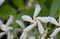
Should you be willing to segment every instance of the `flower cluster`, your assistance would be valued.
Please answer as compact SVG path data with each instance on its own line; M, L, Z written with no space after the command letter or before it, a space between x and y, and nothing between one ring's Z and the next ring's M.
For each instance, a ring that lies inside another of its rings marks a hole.
M30 26L29 24L26 28L25 26L27 26L23 23L24 22L20 20L16 20L16 23L22 28L16 28L14 31L14 36L16 37L17 36L17 32L21 31L22 32L23 32L20 37L19 39L27 39L28 36L28 39L36 39L36 37L34 36L29 36L29 33L33 28L38 27L38 30L40 34L40 38L38 39L46 39L44 38L48 39L55 39L55 37L60 30L60 27L57 26L59 26L60 26L60 15L59 16L59 23L56 21L54 17L49 17L51 16L45 17L43 17L37 16L41 10L41 6L38 4L36 4L36 6L33 17L32 19L30 16L26 15L21 16L22 20L29 22L30 22ZM13 39L13 33L12 35L11 30L14 28L10 26L13 22L14 18L11 14L10 17L7 22L6 24L3 24L1 20L0 21L0 29L3 31L5 31L0 33L0 39L3 35L7 34L7 39ZM42 23L48 24L47 23L49 22L55 25L59 28L57 28L56 28L52 34L47 38L46 38L48 31L48 29L45 29ZM0 3L1 5L1 1ZM50 37L51 38L49 38L49 37Z

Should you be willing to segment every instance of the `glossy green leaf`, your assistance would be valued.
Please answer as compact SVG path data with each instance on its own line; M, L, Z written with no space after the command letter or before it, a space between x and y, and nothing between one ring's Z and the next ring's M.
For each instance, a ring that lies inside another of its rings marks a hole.
M12 0L13 4L15 5L20 9L24 9L24 0Z
M53 0L53 1L50 12L50 16L55 16L57 14L57 10L60 10L58 9L60 6L60 0Z
M16 10L11 6L7 4L2 4L4 5L0 6L0 18L2 18L3 19L7 17L11 14L16 14Z

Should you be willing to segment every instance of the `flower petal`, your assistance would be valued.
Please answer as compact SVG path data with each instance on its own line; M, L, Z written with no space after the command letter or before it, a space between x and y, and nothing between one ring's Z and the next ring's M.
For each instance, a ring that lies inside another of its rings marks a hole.
M6 31L8 31L12 29L13 28L3 24L1 27L1 30Z
M0 38L7 33L5 32L1 32L0 34Z
M49 22L53 24L58 25L58 22L54 19L56 18L50 17L50 21Z
M37 23L33 24L32 24L28 26L28 27L24 29L24 32L28 32L37 25L35 24Z
M35 36L29 36L28 39L36 39Z
M23 15L21 18L25 21L29 22L33 22L32 18L31 17L27 15Z
M11 34L9 30L7 34L7 39L11 39Z
M59 25L60 23L60 13L59 15Z
M50 37L55 37L58 33L60 30L60 28L56 28L52 34L51 33Z
M50 39L54 39L52 36L51 38L47 38Z
M41 9L40 5L38 4L36 4L36 8L35 9L33 18L35 18L39 13Z
M47 28L45 32L42 36L41 39L45 39L47 35L48 31Z
M41 23L38 21L38 29L40 33L40 34L44 34L45 31Z
M14 18L11 14L10 17L7 22L6 25L11 25L13 22Z
M6 1L4 0L0 0L0 6Z
M48 23L49 21L49 17L38 17L38 20L42 21L40 22Z
M20 25L19 26L23 29L25 28L25 24L20 20L16 20L16 23Z
M26 39L27 38L27 34L29 33L23 32L19 39Z
M0 26L4 24L3 23L0 19Z

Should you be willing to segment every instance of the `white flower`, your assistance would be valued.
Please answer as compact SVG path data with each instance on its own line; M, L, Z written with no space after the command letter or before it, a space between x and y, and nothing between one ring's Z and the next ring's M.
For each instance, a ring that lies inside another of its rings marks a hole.
M33 20L30 16L26 15L23 15L21 18L25 21L33 23L33 25L29 25L24 31L28 31L27 32L29 31L34 27L36 26L34 24L38 23L38 27L40 34L43 34L45 32L43 27L41 23L41 22L48 23L49 22L53 24L58 25L58 23L55 19L54 17L49 17L51 16L45 17L37 17L37 16L39 13L41 9L42 8L38 5L40 4L36 4L36 7L34 13Z
M6 24L3 24L1 20L0 21L0 29L3 31L7 32L7 33L6 32L7 36L10 36L10 34L7 34L11 32L9 31L12 30L12 27L8 26L10 25L14 22L13 21L14 18L11 14L10 17L7 22ZM8 38L10 37L6 37Z
M0 6L6 1L4 0L0 0Z
M40 4L36 4L36 7L34 13L33 20L30 16L26 15L23 15L21 18L25 21L33 23L32 24L28 26L28 27L24 29L24 32L28 32L36 26L38 22L38 27L40 34L43 34L45 32L43 27L41 23L39 21L37 16L39 13L41 9L42 8L38 5Z

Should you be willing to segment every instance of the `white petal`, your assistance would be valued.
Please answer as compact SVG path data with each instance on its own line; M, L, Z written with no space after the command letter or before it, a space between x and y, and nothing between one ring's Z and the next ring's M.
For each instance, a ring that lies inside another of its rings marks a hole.
M28 26L28 27L24 29L24 32L28 32L36 26L36 22L35 24L32 24Z
M11 14L10 17L7 22L6 25L11 25L13 22L14 18Z
M33 18L35 18L39 13L41 9L40 5L38 4L36 4L36 8L35 9Z
M23 32L20 38L18 39L26 39L27 37L27 33Z
M12 29L13 28L5 25L2 25L1 28L1 30L6 31L8 31Z
M33 22L32 18L31 17L27 15L23 15L21 18L25 21L29 22Z
M56 18L50 17L50 23L57 25L58 25L58 22L54 19Z
M47 29L43 35L42 35L41 39L45 39L48 32L48 31Z
M45 31L41 23L38 21L38 29L40 33L40 34L44 34Z
M48 23L49 21L49 17L38 17L38 20L42 21L40 22Z
M9 30L7 33L7 39L11 39L11 34Z
M7 33L5 32L1 32L0 34L0 38Z
M4 24L3 23L0 19L0 26Z
M29 36L28 39L36 39L35 36Z
M58 33L60 30L60 28L56 28L52 34L51 33L50 37L55 37Z
M54 39L52 36L51 38L47 38L50 39Z
M4 0L0 0L0 6L6 1Z
M19 26L23 29L25 28L25 24L20 20L16 20L16 23L20 25Z

